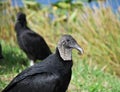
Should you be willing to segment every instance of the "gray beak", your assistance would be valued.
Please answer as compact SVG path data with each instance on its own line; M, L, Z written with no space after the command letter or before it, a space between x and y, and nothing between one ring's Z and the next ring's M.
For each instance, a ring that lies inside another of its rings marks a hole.
M80 53L81 54L83 54L84 51L83 50L77 43L75 46L74 44L74 48L78 50Z

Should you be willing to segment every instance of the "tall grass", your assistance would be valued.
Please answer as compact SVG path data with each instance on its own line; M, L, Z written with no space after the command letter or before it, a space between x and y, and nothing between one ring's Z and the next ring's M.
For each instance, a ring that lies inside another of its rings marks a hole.
M69 15L67 19L67 21L62 20L62 17L66 16L64 15L59 15L56 10L53 9L52 12L53 13L55 17L54 21L50 21L49 17L49 12L47 8L39 10L34 11L30 9L26 8L20 9L18 7L14 8L9 6L9 9L6 5L6 13L5 11L1 11L1 16L2 20L0 22L0 39L12 43L16 42L15 31L14 32L15 17L17 12L22 11L26 13L27 15L28 23L29 27L36 31L38 33L42 35L48 43L52 50L55 47L60 35L67 33L72 35L77 39L84 49L85 50L85 54L83 58L88 59L86 60L90 63L96 64L96 63L100 65L103 69L115 74L120 75L119 69L120 67L120 59L119 55L120 51L120 33L119 29L120 27L119 14L118 16L113 13L110 7L106 8L101 7L100 9L95 8L94 11L90 8L85 6L82 10L78 9L68 10Z
M68 16L66 16L64 12L60 12L63 13L59 15L58 10L57 8L53 9L52 7L50 12L49 10L51 9L46 8L42 9L32 10L26 7L20 9L17 7L14 8L10 6L6 6L6 8L5 9L0 11L0 15L1 19L0 24L0 39L3 46L3 50L6 58L1 64L0 68L4 70L4 67L5 67L5 71L2 72L0 76L2 76L0 81L2 85L1 90L7 83L8 85L8 80L10 81L13 77L27 66L23 65L24 61L28 61L25 55L19 49L17 45L14 27L16 15L17 12L22 11L26 13L28 22L28 26L38 33L44 37L53 52L54 52L57 42L60 36L65 33L70 34L75 38L84 50L84 55L81 57L77 54L73 52L73 56L74 64L73 71L74 69L72 80L70 87L71 92L79 92L81 89L81 92L120 92L119 87L120 81L112 76L108 74L104 74L104 71L116 75L120 76L120 59L119 55L120 51L120 32L119 27L120 29L119 11L116 16L112 11L110 7L106 8L101 7L98 9L99 8L94 8L94 10L87 6L80 9L75 8L66 10L68 14ZM55 17L55 19L54 20L50 20L49 15L49 13L53 13ZM8 64L10 64L10 68L9 66L10 71L4 66L3 65ZM14 56L11 60L9 56L9 55L13 55ZM17 63L13 61L18 61L17 66L12 65ZM10 49L11 47L15 49ZM3 63L3 62L7 62L8 63ZM4 78L6 79L1 79Z

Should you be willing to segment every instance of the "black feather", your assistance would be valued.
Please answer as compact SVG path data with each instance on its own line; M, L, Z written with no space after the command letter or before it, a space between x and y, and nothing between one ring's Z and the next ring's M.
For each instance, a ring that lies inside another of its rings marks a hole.
M3 59L2 51L2 47L0 43L0 59Z
M34 32L29 28L28 29L27 24L26 15L23 13L18 13L17 16L17 21L15 25L16 34L18 42L18 43L20 47L26 54L30 60L36 61L37 59L42 60L49 56L51 53L51 51L44 39L43 37Z
M92 2L92 0L88 0L88 2Z

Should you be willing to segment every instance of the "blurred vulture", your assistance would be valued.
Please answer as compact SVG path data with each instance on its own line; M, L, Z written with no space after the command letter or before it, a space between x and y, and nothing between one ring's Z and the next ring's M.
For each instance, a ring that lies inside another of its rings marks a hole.
M30 65L32 66L37 59L42 60L49 56L51 54L51 50L49 48L47 44L43 38L43 37L36 33L31 30L27 25L26 15L24 13L20 12L17 14L17 21L15 25L15 29L18 42L19 45L21 49L25 52L27 56L30 60Z
M72 69L73 62L72 59L72 49L77 49L82 55L83 51L83 50L78 44L72 36L68 35L63 35L58 43L57 47L56 48L56 52L53 54L52 54L45 59L41 62L37 63L34 65L28 68L16 76L10 83L2 92L66 92L67 89L71 79Z
M88 0L88 2L92 2L92 0Z
M3 59L2 51L2 47L0 43L0 59Z

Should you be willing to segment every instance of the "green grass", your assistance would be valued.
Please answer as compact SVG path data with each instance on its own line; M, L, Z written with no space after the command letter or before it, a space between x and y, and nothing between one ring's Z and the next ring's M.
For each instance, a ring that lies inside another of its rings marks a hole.
M27 63L28 60L26 58L24 54L23 55L20 49L19 51L19 48L14 46L10 46L10 45L3 42L2 43L3 48L4 46L3 51L4 59L0 61L0 92L1 92L1 88L2 89L7 85L5 84L9 84L7 83L11 81L10 80L20 72L27 67L28 64Z
M120 92L120 79L108 73L105 73L103 70L103 69L98 68L97 65L94 65L90 66L89 62L85 59L83 59L83 56L78 56L80 55L76 52L78 51L73 51L73 59L74 63L73 68L73 72L71 82L69 86L68 92ZM20 50L18 46L4 43L4 41L2 41L3 51L4 57L5 59L1 61L0 62L0 92L15 76L23 70L28 67L29 64L28 63L29 61L24 53ZM54 49L55 51L55 48Z

